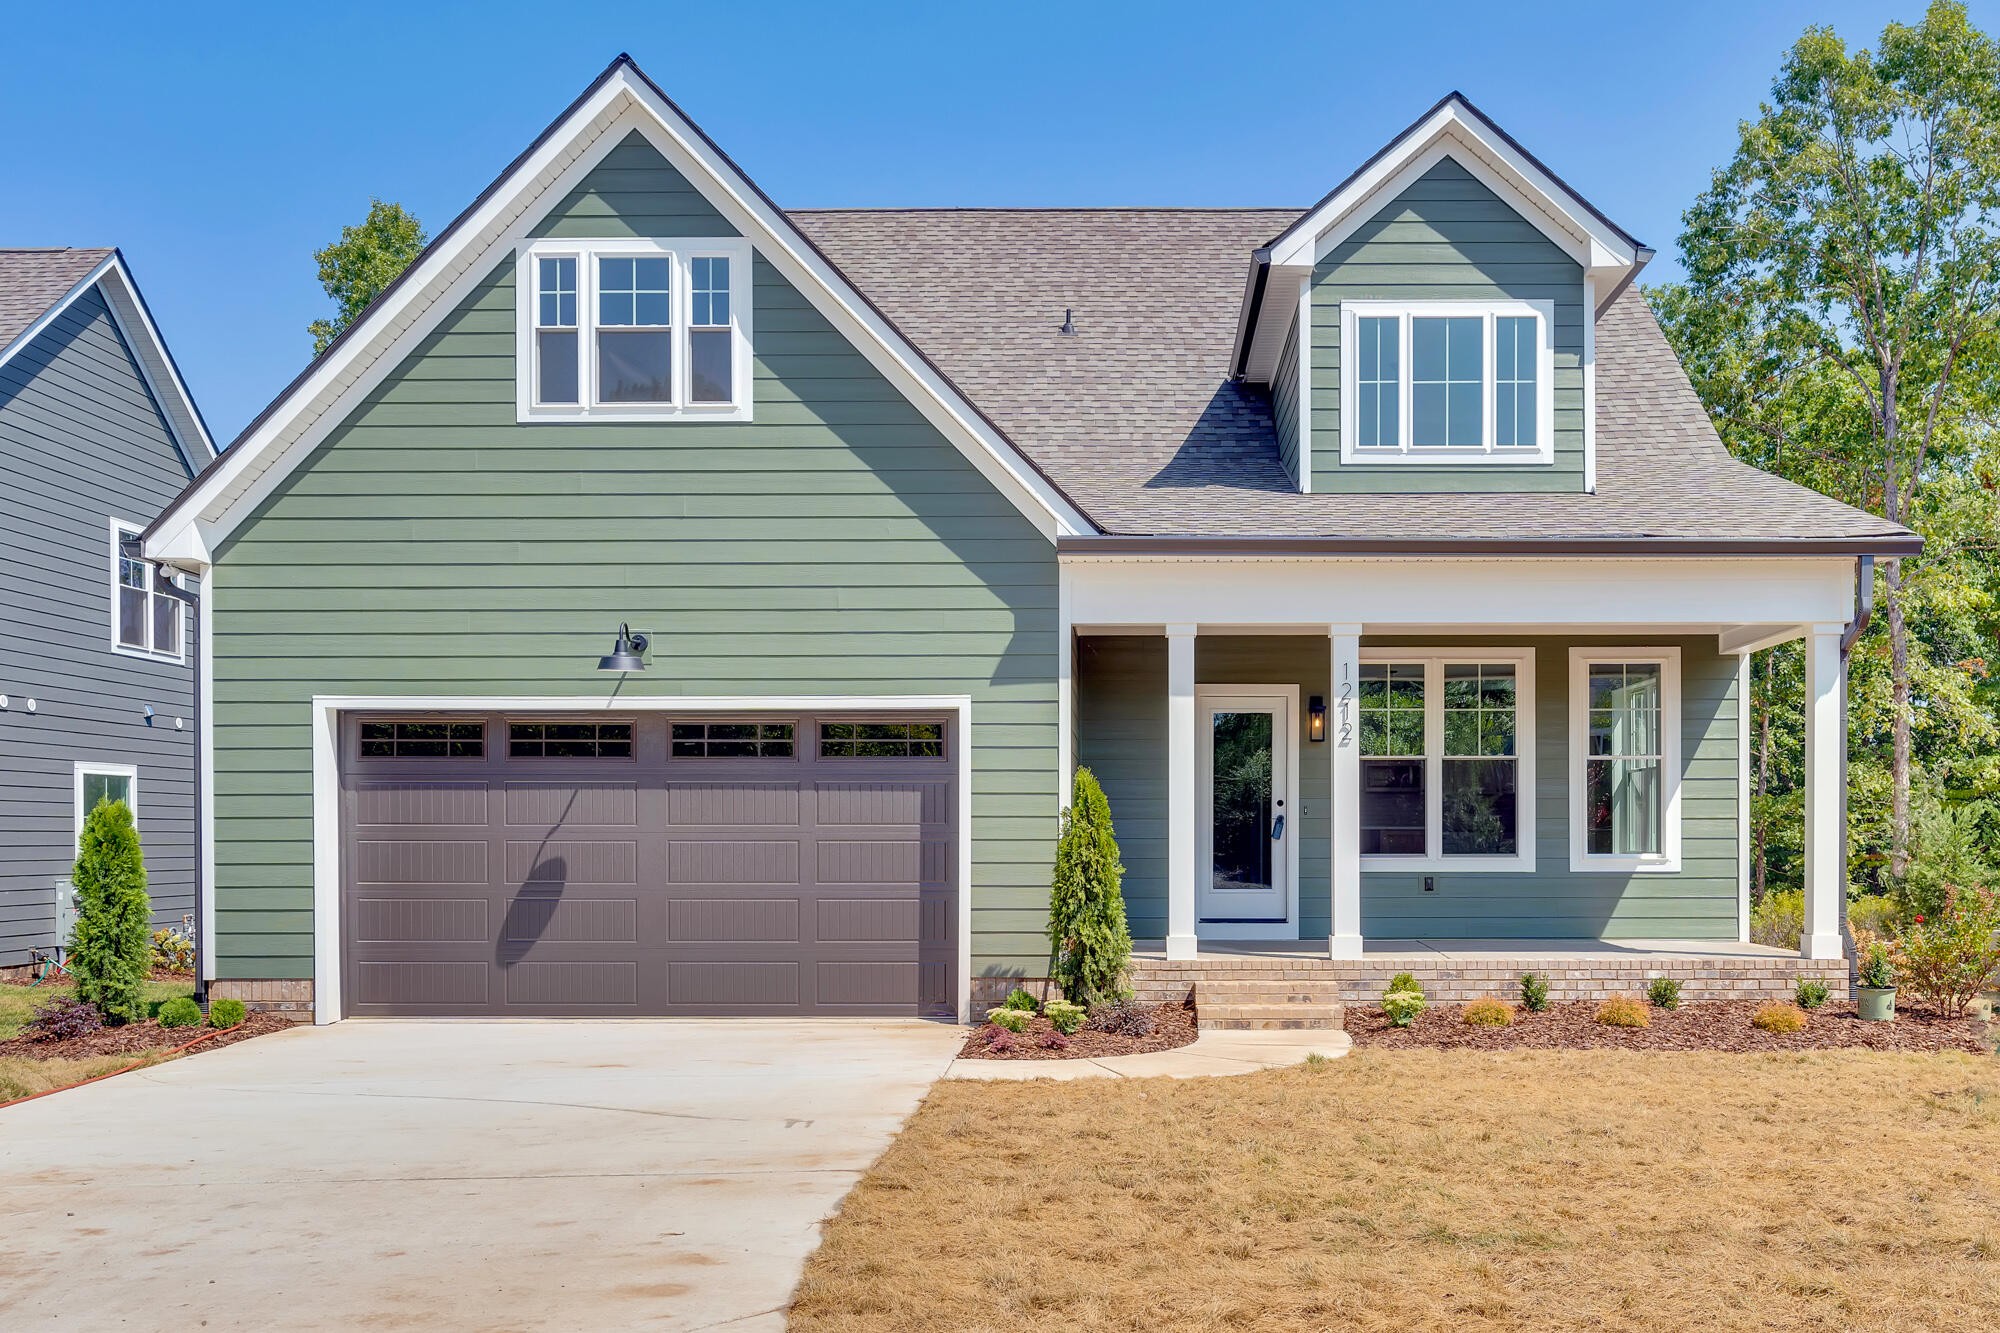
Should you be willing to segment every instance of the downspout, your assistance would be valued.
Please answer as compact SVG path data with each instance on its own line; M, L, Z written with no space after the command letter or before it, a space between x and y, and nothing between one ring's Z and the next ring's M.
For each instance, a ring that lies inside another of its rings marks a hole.
M189 608L189 663L191 670L191 716L193 737L192 792L195 829L195 844L193 862L194 952L194 999L206 1015L209 1007L207 982L205 977L203 916L206 831L203 826L202 681L200 593L176 585L167 566L153 562L155 590Z
M1849 784L1849 664L1853 647L1871 623L1874 607L1874 555L1863 555L1857 558L1854 619L1845 627L1840 641L1841 747L1839 760L1842 882L1840 931L1849 966L1850 995L1858 980L1858 960L1848 920L1847 897L1850 879Z

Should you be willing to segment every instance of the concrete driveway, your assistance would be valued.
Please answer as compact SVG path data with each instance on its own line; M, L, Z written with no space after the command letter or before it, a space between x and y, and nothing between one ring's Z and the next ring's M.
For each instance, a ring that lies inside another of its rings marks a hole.
M817 1226L885 1147L960 1044L957 1029L916 1022L655 1021L651 1022L353 1022L274 1035L0 1111L0 1281L9 1329L55 1323L68 1328L782 1328L782 1309L817 1236Z

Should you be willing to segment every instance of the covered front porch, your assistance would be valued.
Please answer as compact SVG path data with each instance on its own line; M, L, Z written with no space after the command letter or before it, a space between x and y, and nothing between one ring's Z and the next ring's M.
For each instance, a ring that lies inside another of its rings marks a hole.
M1109 798L1126 867L1125 896L1142 974L1179 980L1194 970L1347 964L1320 978L1375 995L1395 970L1430 971L1442 985L1486 994L1532 970L1547 973L1557 994L1643 988L1648 969L1729 994L1790 991L1805 961L1838 963L1844 878L1839 808L1843 621L1854 563L1821 559L1139 559L1065 558L1064 758L1094 770ZM1748 944L1748 735L1742 723L1749 652L1793 637L1807 640L1806 930L1795 952Z

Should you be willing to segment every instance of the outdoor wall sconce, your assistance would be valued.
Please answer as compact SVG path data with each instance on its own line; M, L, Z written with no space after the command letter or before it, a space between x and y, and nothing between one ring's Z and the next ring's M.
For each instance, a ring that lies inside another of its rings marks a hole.
M612 652L600 659L596 670L607 673L623 673L645 670L646 666L643 656L649 646L649 638L643 634L633 634L626 623L621 624Z
M1310 696L1308 707L1308 742L1320 743L1325 741L1327 716L1324 696Z

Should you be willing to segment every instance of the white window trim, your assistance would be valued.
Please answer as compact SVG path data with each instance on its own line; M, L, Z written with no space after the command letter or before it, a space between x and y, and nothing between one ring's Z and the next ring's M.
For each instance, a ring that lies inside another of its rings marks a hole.
M164 595L154 590L161 571L149 561L145 561L149 569L146 609L144 623L147 647L141 648L122 643L119 636L121 540L126 537L138 537L143 530L142 526L113 517L109 521L109 558L108 565L109 609L107 629L109 647L117 654L162 663L184 663L187 639L185 609L178 601L174 604L179 626L174 653L153 650L154 609L153 600Z
M516 247L516 354L517 420L521 422L561 421L680 422L747 422L753 419L753 377L752 243L743 237L696 238L548 238ZM599 257L666 257L672 262L672 403L604 403L597 400L596 349ZM546 404L538 402L535 354L537 260L547 257L573 257L577 262L578 403ZM732 402L726 403L691 402L691 259L723 257L731 261L729 298L732 330Z
M110 762L78 761L74 764L73 784L74 844L79 845L88 811L84 806L84 786L86 776L122 777L128 779L130 796L127 803L136 823L139 813L139 778L136 766Z
M1458 646L1447 648L1362 647L1358 658L1362 664L1422 664L1425 669L1425 763L1426 846L1436 850L1423 856L1361 855L1362 869L1372 872L1418 871L1429 872L1529 873L1536 869L1536 768L1535 649L1518 647L1469 648ZM1446 856L1442 852L1444 733L1444 669L1447 665L1508 664L1516 670L1516 816L1517 852L1513 855Z
M1341 304L1341 394L1339 415L1342 464L1452 465L1461 464L1540 465L1554 462L1553 380L1554 376L1554 302L1544 300L1426 301L1349 299ZM1412 384L1411 327L1412 317L1457 317L1478 316L1484 319L1481 446L1410 446ZM1400 322L1398 447L1361 447L1357 442L1358 414L1349 409L1357 399L1358 323L1361 318L1397 318ZM1532 446L1495 446L1494 410L1496 358L1495 319L1509 317L1531 317L1537 320L1536 443Z
M1681 760L1682 730L1681 653L1678 647L1640 647L1598 646L1570 649L1569 713L1569 782L1570 868L1573 873L1675 873L1682 869L1681 796L1683 778ZM1586 851L1586 763L1588 756L1588 672L1592 662L1651 663L1661 666L1661 760L1663 779L1661 853L1652 855L1591 854Z

